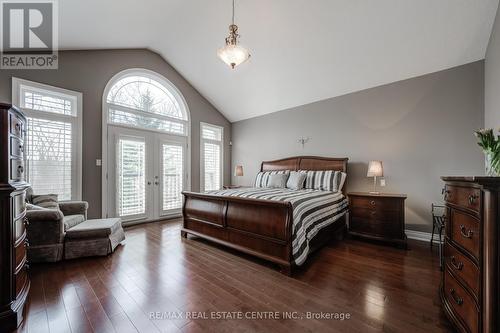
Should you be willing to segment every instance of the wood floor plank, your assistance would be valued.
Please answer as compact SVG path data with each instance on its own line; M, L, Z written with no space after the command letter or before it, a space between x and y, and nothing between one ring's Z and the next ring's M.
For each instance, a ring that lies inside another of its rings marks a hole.
M440 276L436 251L431 251L427 244L410 240L408 251L356 240L333 241L311 257L307 264L290 277L280 274L272 264L196 238L184 239L180 237L181 222L176 220L139 225L126 229L126 241L111 256L79 259L50 264L34 264L31 275L32 286L26 308L25 322L16 332L229 332L380 332L453 332L443 313L437 292ZM336 320L321 318L320 314L348 313L350 320ZM264 313L277 313L279 318L252 320L252 316ZM248 317L242 319L217 317L229 313L244 314ZM319 317L306 318L306 314Z

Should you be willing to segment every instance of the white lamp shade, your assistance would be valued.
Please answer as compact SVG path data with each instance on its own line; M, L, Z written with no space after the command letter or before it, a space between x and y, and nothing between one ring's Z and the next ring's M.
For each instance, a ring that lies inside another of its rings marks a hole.
M368 167L367 177L382 177L383 175L383 166L382 161L370 161Z
M217 50L217 54L220 59L233 69L237 66L246 61L250 58L249 51L243 47L239 45L227 45Z
M235 168L235 170L234 175L237 176L241 176L245 175L243 173L243 166L239 165L238 164Z

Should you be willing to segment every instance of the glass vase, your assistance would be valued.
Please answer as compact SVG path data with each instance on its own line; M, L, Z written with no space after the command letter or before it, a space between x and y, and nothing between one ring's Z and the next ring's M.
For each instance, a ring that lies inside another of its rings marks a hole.
M497 159L495 159L495 154L494 154L490 152L485 152L485 170L486 176L489 176L496 177L500 176L500 162L497 157Z

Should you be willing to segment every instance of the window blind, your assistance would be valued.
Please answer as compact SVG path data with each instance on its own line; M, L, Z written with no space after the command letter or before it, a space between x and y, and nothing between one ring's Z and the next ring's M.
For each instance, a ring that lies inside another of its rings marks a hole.
M57 121L28 117L28 178L33 188L35 193L44 194L58 194L60 200L70 200L72 195L72 124L68 122Z
M150 129L159 130L176 134L186 135L186 129L185 125L181 122L177 122L159 118L152 116L119 110L109 109L109 115L108 119L109 123L114 124L118 124L142 128Z
M117 171L118 175L118 216L127 216L144 214L146 210L145 199L146 195L145 186L145 142L123 139L119 139Z
M168 210L181 208L182 203L183 175L184 174L183 167L183 147L178 145L163 144L163 210Z
M205 142L203 146L204 154L204 187L205 191L217 190L220 189L221 179L221 148L219 144L209 143Z
M70 96L66 96L62 94L53 94L23 85L21 87L21 107L33 110L65 115L69 115L76 116L76 102L74 98Z
M219 141L223 140L222 139L222 128L217 126L207 125L209 124L203 124L202 127L202 138L205 139Z

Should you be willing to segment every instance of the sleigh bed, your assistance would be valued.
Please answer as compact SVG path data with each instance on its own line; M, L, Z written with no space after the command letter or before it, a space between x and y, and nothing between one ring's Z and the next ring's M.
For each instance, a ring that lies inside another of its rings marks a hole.
M205 193L183 192L184 197L183 214L183 227L181 233L184 238L191 234L272 262L279 265L282 273L290 275L297 264L296 241L293 237L297 231L296 221L297 210L294 215L294 203L289 201L283 201L259 199L274 196L253 195L260 198L244 197L254 193L250 189L237 191L220 191L215 193ZM343 237L346 227L346 220L347 204L342 203L345 198L345 186L339 192L303 194L319 197L326 198L337 203L335 217L314 227L314 236L307 240L305 257L327 243L333 238ZM317 171L328 170L346 172L348 158L331 158L303 156L271 161L262 162L260 171L281 171L288 170L293 171L304 170ZM304 260L304 255L302 255L300 265ZM320 199L310 199L315 202ZM323 205L323 210L329 206Z

